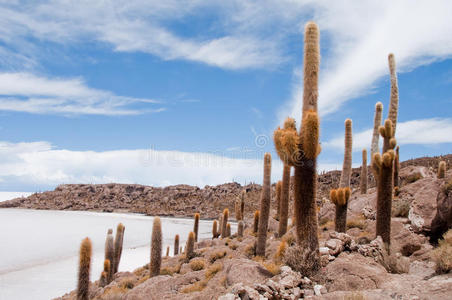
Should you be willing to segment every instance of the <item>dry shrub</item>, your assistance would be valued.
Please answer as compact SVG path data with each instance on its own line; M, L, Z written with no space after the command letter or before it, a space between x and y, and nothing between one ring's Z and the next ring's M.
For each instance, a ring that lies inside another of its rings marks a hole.
M99 298L102 300L119 300L123 299L124 294L127 293L128 289L122 288L118 286L112 286L114 287L109 287L105 290L103 295Z
M277 275L281 272L280 267L280 265L273 262L263 262L262 265L265 269L269 271L273 276Z
M404 217L404 218L408 217L408 214L410 209L411 201L407 199L402 199L398 198L400 199L394 199L392 206L392 216L395 217Z
M130 277L127 277L122 280L121 281L118 285L120 288L127 289L133 289L135 285L135 281L134 278Z
M161 268L160 273L160 275L168 275L173 276L174 273L179 273L181 268L182 264L178 264L176 265L171 267L169 266Z
M358 216L360 217L350 218L347 221L347 229L354 228L358 228L362 230L366 227L366 224L364 216Z
M319 224L320 227L325 225L326 224L330 221L329 218L325 217L322 217L321 219L320 217Z
M281 262L284 257L287 248L287 244L284 240L282 241L281 241L275 254L275 259L277 262Z
M283 236L281 240L286 242L288 246L291 246L295 244L296 240L295 236L292 231L287 232L284 236Z
M285 264L289 266L294 270L300 272L302 276L306 276L309 277L315 274L320 268L320 260L316 251L312 251L308 248L304 248L300 246L296 245L295 246L289 247L286 251L284 259Z
M246 256L249 258L251 258L255 256L255 243L251 243L246 246L244 251Z
M198 271L204 269L205 267L205 263L203 259L198 258L196 259L191 260L189 264L191 269L194 271Z
M202 291L207 285L207 281L203 280L199 281L198 281L193 284L188 286L181 290L182 293L189 293Z
M231 243L229 246L230 249L235 250L238 248L238 245L234 243Z
M214 263L217 260L222 258L226 256L227 253L226 250L220 250L218 251L217 251L211 254L209 258L210 263Z
M438 274L449 273L452 269L452 228L443 235L444 239L440 240L437 248L433 250L432 257L436 264L435 269Z
M414 173L407 176L406 181L407 183L411 183L415 182L420 179L423 178L421 174L419 173Z
M150 277L149 275L146 275L144 276L138 280L137 284L135 285L138 285L148 280Z
M219 262L213 264L206 270L205 275L206 279L209 280L215 276L215 274L222 270L223 266L223 264Z

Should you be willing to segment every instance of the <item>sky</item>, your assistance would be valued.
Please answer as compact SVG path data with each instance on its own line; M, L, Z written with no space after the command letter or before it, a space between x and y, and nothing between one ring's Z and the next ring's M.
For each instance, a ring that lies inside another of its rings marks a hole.
M383 116L387 116L390 89L387 56L394 53L397 64L400 101L397 137L402 159L452 153L452 2L448 1L323 1L305 0L251 1L170 0L90 1L0 1L0 190L32 192L52 189L59 184L120 182L163 186L175 184L210 185L233 181L245 183L262 181L262 158L266 151L273 156L272 182L281 179L282 167L272 143L272 133L288 115L300 120L302 92L303 34L305 23L313 19L320 27L321 59L319 93L322 153L319 157L319 171L342 168L344 119L353 119L353 166L361 166L361 149L370 147L375 103L381 101L384 107Z

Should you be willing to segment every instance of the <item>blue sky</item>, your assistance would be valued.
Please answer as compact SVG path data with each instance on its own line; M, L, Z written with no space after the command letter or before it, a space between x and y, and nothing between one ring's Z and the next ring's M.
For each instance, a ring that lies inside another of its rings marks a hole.
M452 5L449 1L419 2L363 1L359 3L346 1L232 1L225 3L214 1L130 1L126 4L114 0L97 3L90 1L9 1L0 5L0 176L0 190L36 191L50 189L61 183L88 183L121 182L161 185L184 183L202 186L236 180L240 182L261 181L262 171L261 160L265 151L273 153L273 182L281 177L281 167L271 142L272 131L289 115L299 120L302 87L303 27L307 20L317 21L321 31L321 67L319 109L322 116L320 169L339 169L342 163L343 123L347 117L353 120L354 142L354 165L360 165L360 150L370 144L375 102L382 101L386 117L389 98L388 53L393 52L397 62L400 102L398 139L403 159L426 155L438 155L452 152L452 97L452 25L449 19Z

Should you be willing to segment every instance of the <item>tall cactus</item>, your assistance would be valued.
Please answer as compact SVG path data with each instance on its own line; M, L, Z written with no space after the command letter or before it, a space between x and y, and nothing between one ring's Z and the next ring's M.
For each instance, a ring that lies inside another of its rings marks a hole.
M390 248L391 220L391 213L393 193L393 170L395 154L393 150L388 150L383 156L379 153L376 153L372 161L372 166L376 175L377 173L377 205L376 228L376 235L381 236L388 252Z
M253 233L257 233L258 231L259 217L260 213L257 209L254 213L253 224Z
M115 255L114 250L114 241L112 233L113 232L112 229L108 229L107 236L105 244L105 260L107 259L109 260L111 265L114 265L114 259ZM107 282L109 283L112 281L113 277L113 270L114 269L110 268L110 272L107 275Z
M290 179L291 166L287 164L284 164L283 172L282 185L281 197L280 212L279 221L278 236L281 237L287 232L288 220L289 199Z
M440 161L438 167L437 177L440 178L445 178L446 166L446 162L444 161Z
M244 220L245 214L244 216L245 202L246 192L244 189L241 193L240 202L240 210L241 220Z
M221 222L222 226L221 231L221 236L222 238L226 237L226 233L228 221L229 211L226 207L223 212L223 216Z
M383 105L381 102L377 102L375 108L374 124L372 140L371 147L371 159L372 159L375 153L379 152L379 127L381 126L382 122L382 115Z
M368 177L367 164L367 151L368 150L364 149L362 151L362 164L360 178L360 190L361 194L367 194Z
M399 146L396 147L394 162L394 187L399 187L399 175L400 165L399 150Z
M231 235L231 227L230 223L227 224L226 233L226 237L230 237Z
M178 255L179 253L179 234L177 234L175 235L174 244L174 256Z
M194 228L193 232L195 233L195 239L196 243L198 241L198 237L199 223L200 215L199 213L195 213L194 218Z
M159 217L155 217L153 223L152 235L151 240L151 251L150 268L149 266L150 272L150 277L158 276L160 273L162 253L162 236L161 221Z
M186 243L185 250L186 259L189 260L194 257L194 249L195 239L194 232L190 232Z
M339 187L343 188L345 187L349 187L350 185L350 180L352 169L352 120L350 119L346 119L345 124L344 150L344 156L342 173L341 174Z
M214 239L219 237L220 236L220 232L218 230L218 225L217 220L214 220L212 226L212 238Z
M85 238L82 242L80 247L79 258L78 284L77 289L77 300L89 300L89 286L90 270L92 251L92 244L90 238Z
M396 130L397 118L398 114L399 98L397 78L396 69L396 64L394 56L391 52L388 56L388 61L390 73L391 90L390 95L390 102L388 114L388 119L391 120L393 128L394 134L395 135Z
M298 134L293 121L289 129L277 129L274 134L275 146L279 156L285 162L295 167L294 182L295 218L297 244L303 248L310 250L312 259L315 260L313 267L318 267L318 253L319 249L318 236L318 227L316 198L317 176L317 157L320 152L319 137L319 129L320 125L317 110L318 88L318 79L320 58L319 41L319 31L318 27L315 23L309 22L305 28L304 73L303 98L302 121L300 131Z
M118 271L120 261L123 247L123 243L125 227L121 222L117 226L116 234L114 242L114 253L113 270L113 274L117 273Z
M330 191L330 197L331 201L335 204L336 209L335 210L336 215L335 216L335 231L340 232L345 232L346 230L347 204L351 194L351 191L349 187L342 188L334 189Z
M278 181L276 185L275 191L276 193L276 207L277 205L276 212L276 220L281 220L279 219L280 215L281 200L282 188L282 181Z
M271 194L270 190L271 180L271 157L270 153L265 153L264 158L264 171L262 192L261 196L260 211L256 249L256 256L265 256L266 241L267 237L268 224L270 208Z

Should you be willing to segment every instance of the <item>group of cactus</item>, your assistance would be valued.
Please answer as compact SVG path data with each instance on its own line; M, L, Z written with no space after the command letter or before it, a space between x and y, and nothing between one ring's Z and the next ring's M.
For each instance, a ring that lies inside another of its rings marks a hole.
M118 273L118 269L122 252L125 227L122 223L118 224L115 238L113 240L113 233L112 229L108 229L105 247L105 254L104 267L98 284L103 287L110 283L113 279L114 274ZM85 300L89 299L89 284L92 249L92 244L90 238L85 238L82 242L80 247L79 258L78 283L77 286L77 300Z

